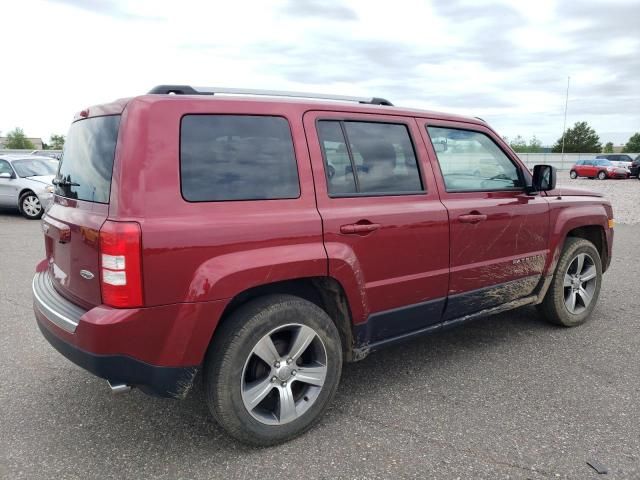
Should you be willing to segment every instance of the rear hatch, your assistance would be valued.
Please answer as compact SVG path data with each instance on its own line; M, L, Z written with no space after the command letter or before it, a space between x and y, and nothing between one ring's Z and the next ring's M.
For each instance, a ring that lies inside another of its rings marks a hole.
M57 176L54 180L56 196L52 205L43 218L43 226L49 274L53 285L60 294L87 308L101 304L100 269L100 249L99 232L108 215L112 173L120 119L120 115L107 115L78 120L73 123L67 137Z

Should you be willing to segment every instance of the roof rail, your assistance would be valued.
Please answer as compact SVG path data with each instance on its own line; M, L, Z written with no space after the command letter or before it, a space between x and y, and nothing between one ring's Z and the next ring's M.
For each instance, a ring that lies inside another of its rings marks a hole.
M393 106L391 102L383 98L375 97L369 98L365 97L361 97L300 92L269 90L215 87L193 87L186 85L158 85L147 93L152 94L198 95L213 95L217 94L240 95L272 96L281 97L293 97L354 102L366 104Z

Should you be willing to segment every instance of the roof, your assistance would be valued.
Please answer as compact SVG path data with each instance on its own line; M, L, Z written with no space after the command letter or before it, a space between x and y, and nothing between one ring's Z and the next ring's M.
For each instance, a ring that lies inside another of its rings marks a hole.
M481 125L488 125L482 120L474 117L434 111L383 105L366 104L353 102L319 99L281 97L229 95L225 94L205 95L144 94L139 96L119 99L109 103L91 106L75 115L74 121L82 118L106 115L121 114L130 101L139 101L149 104L168 101L175 102L240 102L244 103L249 102L258 105L262 104L271 106L275 103L301 107L304 110L333 110L348 111L356 113L371 113L388 115L409 116L470 123Z

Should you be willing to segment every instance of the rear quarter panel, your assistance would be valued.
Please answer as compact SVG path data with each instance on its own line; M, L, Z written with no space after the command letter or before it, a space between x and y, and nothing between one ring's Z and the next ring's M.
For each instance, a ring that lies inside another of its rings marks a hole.
M127 106L111 194L110 217L119 220L132 220L140 223L142 228L144 301L147 306L186 302L199 302L230 298L250 287L292 278L327 275L327 259L322 240L321 220L316 208L312 174L300 114L295 107L270 103L257 108L255 102L241 102L228 99L205 101L197 98L173 97L162 98L138 97ZM187 114L222 114L275 115L286 118L290 124L298 167L301 193L299 198L290 200L204 202L188 202L181 196L179 154L181 117Z

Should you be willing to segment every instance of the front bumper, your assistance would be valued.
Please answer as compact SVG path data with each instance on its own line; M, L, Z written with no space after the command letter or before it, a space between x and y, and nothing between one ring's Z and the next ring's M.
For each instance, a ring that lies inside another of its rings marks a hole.
M39 328L50 344L71 361L113 384L125 384L137 387L149 394L172 397L182 397L186 395L202 362L212 334L226 302L206 302L131 309L117 309L102 305L86 310L66 299L53 287L44 261L39 265L32 285L35 315Z

